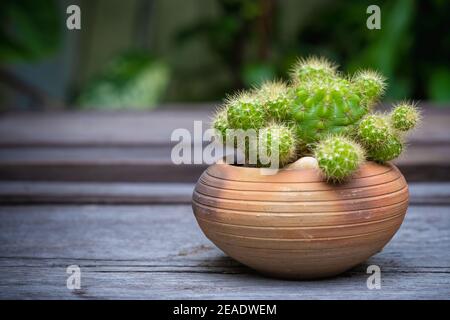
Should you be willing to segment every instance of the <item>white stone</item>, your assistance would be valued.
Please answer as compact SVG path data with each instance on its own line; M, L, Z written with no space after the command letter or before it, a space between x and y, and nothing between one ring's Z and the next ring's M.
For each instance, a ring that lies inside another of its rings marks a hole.
M317 159L313 157L303 157L288 165L283 169L288 170L308 169L319 169L319 167Z

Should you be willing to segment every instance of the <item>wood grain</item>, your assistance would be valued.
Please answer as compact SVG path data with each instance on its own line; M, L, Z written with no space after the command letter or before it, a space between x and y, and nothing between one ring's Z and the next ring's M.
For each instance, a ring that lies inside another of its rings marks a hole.
M19 181L0 181L0 203L31 204L51 203L82 204L90 203L95 204L166 204L191 203L192 193L194 186L191 184L175 183L91 183L69 182L41 182Z
M177 128L186 128L193 133L193 121L202 121L205 128L209 126L210 118L220 102L215 103L164 105L157 109L149 112L141 111L91 111L27 112L3 113L0 118L0 147L35 146L43 147L56 146L135 146L166 145L173 130ZM412 133L410 137L411 144L438 145L448 144L450 139L448 123L450 122L450 111L448 106L438 106L421 102L420 106L423 111L423 125Z
M144 112L66 112L1 114L0 120L0 213L0 299L143 299L378 299L450 299L450 243L448 232L450 225L450 188L447 183L429 183L450 180L450 109L425 108L423 126L412 134L407 154L396 162L408 181L428 181L410 184L411 205L401 229L383 250L363 263L339 276L319 281L284 281L264 277L225 255L203 236L188 205L171 205L190 203L193 184L157 184L153 182L196 182L206 165L174 166L170 160L170 135L173 129L182 127L192 131L193 120L207 121L214 108L183 105L178 108ZM284 218L278 225L266 228L265 233L272 237L281 237L277 227L287 235L285 242L296 239L306 232L334 231L334 237L349 237L346 228L329 228L326 224L316 229L307 229L320 222L327 213L298 215L287 212L277 214ZM350 216L342 212L333 212L335 221L359 229L364 225L376 232L383 223L395 224L395 214L402 214L396 204L387 206L394 216L383 215L384 209L359 210ZM248 228L255 221L247 213L228 209L220 210L204 206L205 215L216 211L217 220L208 222L214 226L223 224L238 236L248 233L259 241L258 228ZM273 183L286 196L312 196L319 202L327 189L314 191L317 186L310 182L311 190ZM77 264L82 268L82 290L67 290L66 285L66 266ZM366 267L372 264L380 266L382 273L382 290L368 290ZM228 189L227 197L249 197L242 188L247 185L236 182L237 189ZM264 183L253 182L256 191L250 194L267 195ZM246 221L247 226L237 226L228 219L230 212L240 221ZM346 200L352 193L343 187L335 196ZM210 186L222 190L221 180L209 177ZM257 222L262 226L270 219L270 214L261 214ZM362 217L369 212L379 219L366 223ZM383 189L376 185L365 189L373 195ZM396 188L396 179L389 182L390 191ZM254 248L258 256L269 249Z
M190 183L116 183L82 182L57 182L35 181L0 181L0 203L13 204L84 204L88 203L99 204L191 204L193 190L195 185ZM425 204L450 205L450 183L409 183L410 204L427 205ZM337 194L343 197L351 196L351 192L343 188ZM312 198L316 193L308 193ZM284 214L288 222L288 214ZM205 206L203 210L210 210ZM260 216L262 221L265 216ZM296 190L290 193L296 194Z
M189 205L53 205L25 206L0 206L0 299L282 299L450 299L450 240L448 234L450 219L448 206L413 206L409 208L404 224L391 242L380 252L362 264L339 276L318 281L286 281L263 277L250 269L227 257L201 234ZM66 267L73 264L81 267L81 290L70 290L66 288ZM369 290L366 285L367 277L366 268L373 263L381 268L381 290Z
M202 172L207 168L207 164L191 165L174 165L171 159L171 149L174 143L170 142L171 133L178 128L184 128L191 132L194 142L199 142L199 136L194 136L193 121L202 121L204 130L209 126L209 118L215 109L214 105L188 105L165 106L161 109L148 112L93 112L83 111L36 113L3 113L0 118L0 180L6 180L96 182L188 182L195 183ZM395 162L408 181L450 181L450 129L447 124L450 120L450 109L424 105L424 125L409 136L409 143L406 153Z
M225 252L238 261L263 273L285 278L308 279L335 275L360 263L383 248L399 228L404 218L409 198L407 184L399 170L391 164L383 165L367 162L354 175L348 182L335 185L325 182L319 171L314 169L302 170L280 170L276 175L262 175L259 169L233 166L225 164L213 165L203 173L193 193L193 209L199 225L207 237Z

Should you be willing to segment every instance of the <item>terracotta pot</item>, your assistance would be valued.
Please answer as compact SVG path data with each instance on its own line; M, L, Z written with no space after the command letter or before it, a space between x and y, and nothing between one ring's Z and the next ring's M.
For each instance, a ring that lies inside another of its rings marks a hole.
M408 204L408 187L403 176L393 164L381 165L368 162L347 183L336 185L325 182L318 171L314 169L290 170L281 170L275 175L261 175L259 169L220 164L209 167L201 176L195 188L193 196L193 208L195 216L202 230L211 241L227 254L238 261L262 273L283 278L306 279L336 275L361 263L382 249L394 235L403 221Z

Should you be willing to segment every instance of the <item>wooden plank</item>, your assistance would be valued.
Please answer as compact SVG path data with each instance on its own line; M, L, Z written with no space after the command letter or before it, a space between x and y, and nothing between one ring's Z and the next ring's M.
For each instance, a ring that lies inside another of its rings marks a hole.
M194 140L198 142L198 137L193 134L193 121L203 121L205 130L214 105L203 105L171 106L151 112L61 112L39 113L17 113L5 114L0 119L0 180L30 180L112 182L116 181L129 182L195 182L207 165L174 165L170 159L171 147L175 144L170 142L171 133L178 128L185 128L192 133ZM396 163L409 181L450 181L450 129L447 125L450 121L450 109L425 107L423 125L411 135L411 142L406 153Z
M9 204L50 204L54 203L63 204L84 204L89 203L98 204L191 204L194 184L188 183L95 183L73 182L41 182L19 181L0 181L0 203ZM409 183L410 204L425 205L429 204L436 205L440 204L450 205L450 183Z
M0 203L53 203L76 204L90 203L125 204L145 204L166 203L173 204L182 203L187 204L191 202L194 185L187 183L91 183L73 182L75 183L59 182L30 182L16 181L0 182Z
M171 133L178 128L185 128L193 132L193 121L203 121L205 129L209 125L210 117L217 106L211 104L185 104L181 105L167 105L151 112L128 111L124 112L116 111L107 112L95 111L74 111L39 113L26 112L5 114L0 117L0 147L23 146L133 146L166 145L170 140Z
M192 182L196 181L207 165L175 165L170 158L171 150L170 146L139 147L127 146L129 147L84 147L4 148L0 149L0 180L30 180L53 181L93 181L108 182L112 181L131 182Z
M425 182L421 183L409 183L410 201L411 204L425 204L446 205L450 204L450 183L428 183Z
M209 127L210 119L219 103L191 104L178 104L164 105L157 109L149 112L129 111L112 111L108 112L94 111L73 111L36 113L32 112L10 113L3 114L0 118L0 147L35 146L134 146L167 145L173 130L179 128L185 128L193 133L193 121L202 121L204 129ZM409 136L411 144L437 144L450 143L450 129L448 125L450 121L450 108L444 107L437 107L427 104L422 104L423 112L423 124Z
M195 271L152 271L149 267L140 269L120 268L109 270L94 267L86 268L82 266L82 289L70 291L64 286L67 278L66 265L61 266L30 268L15 267L5 280L0 297L10 299L186 299L271 299L275 300L306 299L362 299L366 300L387 299L448 299L449 293L444 287L449 284L444 278L449 276L447 271L430 271L426 273L417 272L413 270L399 273L384 271L381 290L368 290L366 286L367 276L363 271L348 272L345 276L321 281L297 282L280 281L273 279L267 279L250 272L245 274L216 271L206 273Z
M189 206L96 206L92 205L78 206L44 205L40 206L2 206L0 212L0 298L39 298L78 299L95 298L206 299L340 299L344 298L367 299L450 299L450 263L448 230L450 226L449 206L411 206L401 229L385 249L362 265L338 277L317 281L284 281L263 277L227 257L217 249L203 236L196 223ZM372 263L381 267L382 290L369 290L366 286L367 276L366 267ZM73 264L79 265L81 269L81 289L73 291L66 288L66 267Z
M201 174L206 168L206 164L196 165L192 164L176 165L171 161L171 147L169 143L165 146L136 146L118 147L114 146L100 147L38 147L0 148L0 180L89 181L104 182L108 181L137 182L196 182ZM403 156L395 161L408 181L450 181L450 145L411 145Z
M0 179L5 180L59 181L92 182L195 182L201 174L206 168L206 166L186 166L155 164L148 165L138 164L105 164L100 166L78 165L71 166L66 164L62 165L40 165L13 166L0 166Z

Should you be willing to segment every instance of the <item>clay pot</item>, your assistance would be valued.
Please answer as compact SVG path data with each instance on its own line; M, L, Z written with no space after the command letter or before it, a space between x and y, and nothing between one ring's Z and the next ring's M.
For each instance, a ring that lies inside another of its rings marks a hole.
M361 263L382 249L394 235L403 221L408 204L408 187L403 176L393 164L384 165L368 162L346 183L336 185L325 182L317 169L281 170L275 175L261 175L259 169L235 166L226 164L217 164L210 167L202 174L195 188L193 196L193 210L198 223L205 234L211 241L232 258L260 272L277 277L299 279L307 279L331 276L341 273Z

